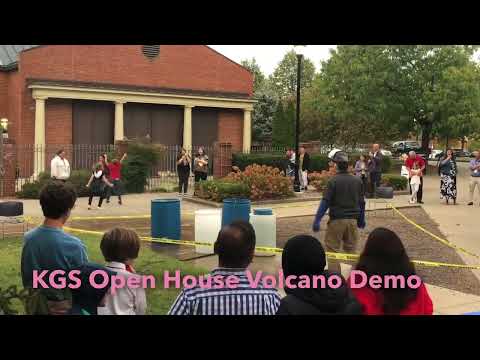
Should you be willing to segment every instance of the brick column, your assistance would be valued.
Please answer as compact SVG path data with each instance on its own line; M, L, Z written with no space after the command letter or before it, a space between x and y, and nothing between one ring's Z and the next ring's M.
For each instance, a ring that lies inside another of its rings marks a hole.
M214 146L214 153L213 174L214 178L220 178L224 177L229 174L232 170L232 143L220 143L216 142Z

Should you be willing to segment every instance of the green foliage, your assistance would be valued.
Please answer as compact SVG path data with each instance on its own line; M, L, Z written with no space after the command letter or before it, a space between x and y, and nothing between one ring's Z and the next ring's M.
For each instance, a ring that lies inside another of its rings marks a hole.
M250 59L246 59L241 61L241 65L248 69L253 75L254 77L254 93L262 89L265 84L266 80L265 76L261 70L255 58Z
M21 190L16 194L18 198L25 199L38 199L41 189L51 180L50 175L47 171L43 173L39 174L38 180L33 182L24 184ZM89 191L86 185L92 173L88 170L73 170L69 179L66 184L73 186L76 192L78 197L84 197L88 196Z
M254 94L257 101L254 105L252 116L252 139L256 142L270 142L272 138L272 127L277 109L278 101L277 97L273 93L266 91L259 91Z
M237 166L241 171L245 170L247 166L255 164L260 165L264 165L276 168L282 171L286 169L287 161L284 154L252 154L234 153L232 156L232 166ZM310 171L318 171L327 170L329 161L326 155L310 155Z
M279 169L284 170L286 165L286 160L284 154L273 155L269 154L255 154L234 153L232 156L232 166L236 166L243 172L247 166L254 164L271 166Z
M403 190L407 189L408 183L408 179L405 177L399 175L387 174L382 174L382 179L381 181L383 185L392 187L395 190Z
M278 95L281 99L295 97L297 84L297 75L298 61L295 52L292 50L287 52L274 71L269 80L272 88ZM301 87L302 91L311 86L313 80L315 75L315 67L311 60L304 58L302 62Z
M289 100L278 104L273 120L272 129L272 141L274 146L293 147L295 142L295 106L293 100Z
M144 193L147 181L152 169L164 153L164 147L153 144L144 144L136 142L132 142L128 144L127 151L128 156L124 162L124 166L122 166L122 176L127 192L132 193Z
M243 183L239 183L227 182L224 180L209 180L207 181L201 181L198 186L199 190L197 194L200 198L217 202L221 202L227 198L250 198L250 190L247 184Z
M4 290L0 287L0 315L16 315L20 312L15 308L14 301L19 301L24 304L28 296L28 290L24 289L19 291L16 285L12 285Z

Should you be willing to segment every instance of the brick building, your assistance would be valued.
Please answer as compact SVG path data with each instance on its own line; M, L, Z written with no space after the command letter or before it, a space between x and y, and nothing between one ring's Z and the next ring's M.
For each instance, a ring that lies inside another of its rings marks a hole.
M168 145L182 145L188 149L201 145L210 146L216 141L232 143L232 150L249 150L251 142L251 113L253 106L253 76L248 70L205 45L0 45L0 117L9 119L9 138L14 140L16 144L34 144L38 146L76 144L112 144L118 140L149 136L153 142ZM41 172L45 167L46 159L35 156L35 173Z

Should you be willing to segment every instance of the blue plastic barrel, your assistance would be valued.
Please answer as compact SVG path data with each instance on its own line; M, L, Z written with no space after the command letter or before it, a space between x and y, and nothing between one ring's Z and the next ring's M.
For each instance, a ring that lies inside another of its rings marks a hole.
M258 209L254 209L253 212L254 215L273 215L273 210L270 208L256 208Z
M230 224L234 221L239 220L243 220L249 222L250 213L251 209L251 203L249 199L245 199L227 198L229 199L224 199L223 203L222 220L222 227Z
M180 199L156 199L151 201L151 236L155 238L162 238L162 237L175 240L180 240L181 236L181 226L180 203Z

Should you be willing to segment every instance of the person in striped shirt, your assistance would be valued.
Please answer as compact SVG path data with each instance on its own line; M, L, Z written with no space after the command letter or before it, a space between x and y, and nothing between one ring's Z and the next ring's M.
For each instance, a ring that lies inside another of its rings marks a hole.
M247 268L252 261L256 242L254 229L250 223L241 221L236 221L225 227L220 231L214 246L214 250L218 257L219 268L213 270L210 276L224 278L223 284L227 282L228 277L233 277L237 279L234 286L215 287L203 288L198 285L192 288L182 290L169 311L168 315L275 315L280 304L280 297L276 289L265 288L260 281L253 287L247 273ZM253 273L252 278L257 277Z

